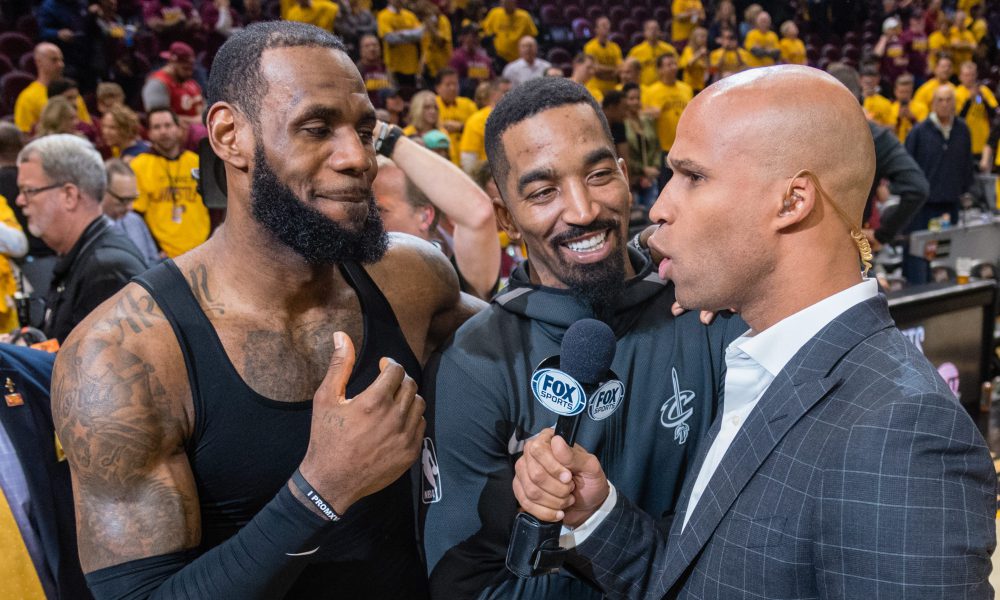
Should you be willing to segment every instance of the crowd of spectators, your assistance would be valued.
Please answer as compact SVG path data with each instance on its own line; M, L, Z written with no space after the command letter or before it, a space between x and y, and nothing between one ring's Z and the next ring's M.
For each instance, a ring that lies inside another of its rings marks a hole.
M673 0L662 5L640 0L613 6L572 0L564 6L537 0L501 0L496 7L474 0L105 0L89 5L82 0L6 1L0 4L0 114L15 124L25 142L56 133L86 137L109 163L107 217L132 239L148 263L179 255L203 242L220 219L211 217L196 183L205 106L202 90L216 50L234 30L256 21L278 19L301 21L335 32L347 43L381 121L404 128L402 134L451 162L471 177L485 172L485 124L493 106L508 89L536 77L567 77L583 85L606 110L618 150L627 163L635 204L649 208L671 174L666 162L680 116L693 96L713 82L741 70L783 63L847 67L860 73L860 99L869 118L905 144L931 181L931 197L911 225L923 228L940 213L955 214L959 196L970 190L973 172L1000 171L996 129L1000 8L982 0L892 0L845 3L828 1L751 3L728 0ZM57 257L30 229L19 205L15 170L1 192L0 215L9 208L29 244L4 249L28 276L26 289L45 295ZM422 231L450 255L456 234L455 207L409 185L415 216L429 195L434 214L427 229L419 217L399 230ZM937 144L968 129L972 167L952 150L944 176L939 167ZM934 110L938 88L952 89L953 118L963 124L953 128L948 113ZM501 237L504 278L525 251ZM488 298L494 275L471 275L477 295ZM3 286L9 308L17 285ZM460 264L495 264L462 256Z

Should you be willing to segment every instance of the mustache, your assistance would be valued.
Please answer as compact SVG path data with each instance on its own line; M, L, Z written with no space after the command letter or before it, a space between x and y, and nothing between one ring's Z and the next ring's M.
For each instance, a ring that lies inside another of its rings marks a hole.
M620 221L616 219L605 219L601 220L596 220L589 224L584 226L573 226L569 229L553 237L550 241L553 247L557 247L566 242L573 239L585 236L590 233L604 231L610 229L618 232L620 225Z

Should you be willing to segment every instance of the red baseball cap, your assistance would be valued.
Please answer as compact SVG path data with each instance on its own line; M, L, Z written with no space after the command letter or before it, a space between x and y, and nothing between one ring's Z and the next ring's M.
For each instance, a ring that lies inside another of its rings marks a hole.
M195 58L194 50L187 44L182 42L175 42L170 45L169 50L161 53L160 57L165 60L184 62L194 62Z

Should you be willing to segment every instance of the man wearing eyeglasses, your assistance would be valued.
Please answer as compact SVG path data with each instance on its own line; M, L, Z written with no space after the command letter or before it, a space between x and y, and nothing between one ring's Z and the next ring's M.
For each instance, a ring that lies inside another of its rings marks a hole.
M142 217L131 209L139 194L135 173L127 163L120 159L110 159L105 164L107 175L107 185L101 205L101 209L118 231L126 235L140 252L149 265L155 264L165 257L158 249L149 229Z
M62 342L75 326L92 310L123 287L132 277L147 270L146 260L130 240L114 229L110 221L103 216L100 203L106 189L106 173L100 155L87 140L72 135L53 135L40 138L25 146L18 155L17 202L27 219L29 231L40 238L59 255L49 290L45 297L44 319L41 329L49 337Z

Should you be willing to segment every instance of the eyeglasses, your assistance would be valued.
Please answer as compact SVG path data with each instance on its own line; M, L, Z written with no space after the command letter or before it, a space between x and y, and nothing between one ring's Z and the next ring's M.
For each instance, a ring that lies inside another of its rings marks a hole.
M32 197L39 193L58 188L66 184L63 183L50 184L52 185L33 188L19 188L19 194L24 196L26 200L31 200Z
M114 193L109 190L106 190L106 193L118 202L123 205L135 202L139 197L138 195L132 196L120 196Z

